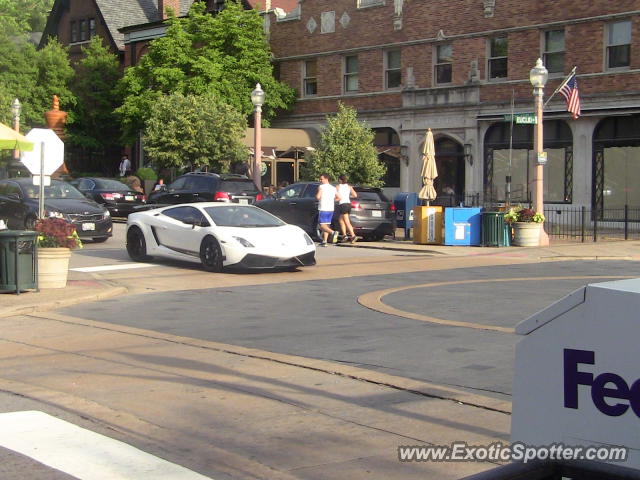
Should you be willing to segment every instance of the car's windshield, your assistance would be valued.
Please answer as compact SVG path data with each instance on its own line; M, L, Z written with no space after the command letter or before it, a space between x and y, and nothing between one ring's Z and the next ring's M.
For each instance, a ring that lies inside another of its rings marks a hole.
M116 180L106 179L96 179L95 182L97 188L102 190L123 191L127 191L131 189L128 186L121 182Z
M285 224L281 220L265 211L253 206L226 205L217 207L206 207L205 210L217 226L240 227L267 227L280 226Z
M60 181L53 181L51 185L44 187L44 199L85 199L84 195L71 185ZM39 198L39 186L31 185L27 185L23 187L26 197L31 199L35 199Z

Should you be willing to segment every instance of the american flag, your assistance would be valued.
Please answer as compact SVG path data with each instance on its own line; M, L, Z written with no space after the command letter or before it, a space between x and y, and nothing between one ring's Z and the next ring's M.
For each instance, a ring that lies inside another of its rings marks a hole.
M573 72L568 79L560 89L559 93L563 95L566 100L567 106L567 111L571 113L574 119L576 119L580 116L581 112L581 107L576 76Z

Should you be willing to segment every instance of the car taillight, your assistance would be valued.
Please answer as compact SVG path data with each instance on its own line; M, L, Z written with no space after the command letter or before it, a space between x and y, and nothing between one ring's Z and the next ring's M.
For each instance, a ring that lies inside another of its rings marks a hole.
M396 210L397 210L395 205L393 204L391 204L390 207L390 211L392 212L396 212Z
M351 200L351 206L353 210L358 211L363 210L363 209L358 201L353 200L352 202Z
M263 195L260 193L258 193L256 196L256 201L264 200L262 199L264 198Z
M120 197L120 195L111 193L100 193L101 197L105 200L111 201L115 200Z
M214 196L214 201L227 202L229 202L231 200L229 194L226 192L216 192Z
M142 194L140 195L136 195L136 199L143 202L146 202L146 196Z

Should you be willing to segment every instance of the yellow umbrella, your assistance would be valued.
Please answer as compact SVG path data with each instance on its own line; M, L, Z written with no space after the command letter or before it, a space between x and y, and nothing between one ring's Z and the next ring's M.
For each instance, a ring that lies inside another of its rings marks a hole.
M0 124L0 149L18 150L25 151L32 151L34 146L28 139L4 124Z
M426 200L428 206L429 202L436 199L437 195L434 185L434 181L438 174L435 159L435 148L433 134L430 128L428 129L423 149L423 165L422 172L423 186L418 195L419 198Z

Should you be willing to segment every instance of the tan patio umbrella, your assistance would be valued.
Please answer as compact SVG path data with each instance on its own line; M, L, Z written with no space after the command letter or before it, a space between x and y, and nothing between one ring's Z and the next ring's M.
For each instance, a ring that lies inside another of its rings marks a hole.
M34 146L28 139L4 124L0 123L0 149L28 151L32 151Z
M428 129L423 149L423 163L422 172L423 186L418 195L419 198L426 200L427 207L431 201L436 199L437 195L434 185L434 181L438 174L435 159L435 148L433 134L430 128Z

